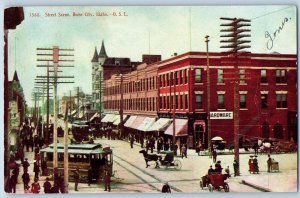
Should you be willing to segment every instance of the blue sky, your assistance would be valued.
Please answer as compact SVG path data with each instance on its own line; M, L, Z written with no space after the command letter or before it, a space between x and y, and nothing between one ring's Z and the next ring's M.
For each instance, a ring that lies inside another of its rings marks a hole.
M168 6L146 7L110 7L106 6L98 7L25 7L25 20L14 30L10 30L9 39L9 79L11 79L16 68L23 87L27 102L31 106L30 98L35 76L45 74L45 69L37 68L36 53L36 47L50 47L57 45L63 48L74 48L75 69L64 69L64 75L75 75L75 83L68 85L59 85L57 92L61 95L76 86L80 86L87 93L91 93L91 61L95 46L99 49L103 39L108 56L129 57L133 61L141 61L142 54L149 54L149 31L150 33L150 54L161 54L163 59L170 58L175 51L179 54L189 51L205 51L204 35L210 35L210 51L221 51L219 42L221 17L232 17L252 19L251 25L251 53L270 53L274 52L294 54L297 52L297 26L296 7L284 5L282 6L244 6L240 7L226 6L220 6L172 7ZM128 17L99 17L95 16L89 17L45 17L45 13L68 13L77 12L84 13L89 12L94 14L98 11L107 13L118 12L126 12ZM281 32L277 34L271 50L267 48L268 39L264 37L267 31L272 35L282 24L285 18L289 19L284 24ZM30 17L30 13L40 13L40 17Z

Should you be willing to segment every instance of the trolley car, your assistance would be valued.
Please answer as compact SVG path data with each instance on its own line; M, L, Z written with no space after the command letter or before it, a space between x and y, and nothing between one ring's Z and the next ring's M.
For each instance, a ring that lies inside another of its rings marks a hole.
M72 176L77 167L82 181L86 182L88 178L88 172L90 168L92 172L92 180L104 179L104 171L109 171L111 175L113 172L113 153L111 147L104 147L100 144L68 144L69 168L69 175ZM46 161L48 173L53 174L53 150L54 152L53 144L49 145L51 146L45 148L41 150L41 158L42 162ZM58 160L58 172L63 174L64 164L64 144L57 144Z

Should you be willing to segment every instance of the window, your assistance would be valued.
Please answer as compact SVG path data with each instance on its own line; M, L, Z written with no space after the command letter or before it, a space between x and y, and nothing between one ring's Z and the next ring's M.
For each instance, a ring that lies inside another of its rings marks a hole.
M287 95L285 94L277 94L276 97L277 108L287 108Z
M240 75L240 84L245 84L246 83L245 80L245 70L241 70L239 71Z
M183 95L180 95L180 109L183 109Z
M177 71L175 72L174 73L175 85L178 85L179 81L178 83L178 71Z
M261 70L261 83L267 83L267 71L265 70Z
M182 73L182 84L186 84L187 78L186 74L186 70L183 70Z
M203 95L201 94L196 94L196 109L203 109Z
M199 69L195 69L195 82L198 83L202 83L202 79L201 72L202 74L201 69L197 68Z
M182 84L183 84L183 71L179 71L179 79L180 77L179 83Z
M224 94L218 94L218 109L225 109L225 103L224 98Z
M175 100L175 105L176 109L179 109L178 104L178 95L176 95Z
M246 94L240 94L240 108L246 108Z
M268 95L266 94L261 94L261 108L264 109L268 108Z
M166 74L165 77L165 83L166 81L165 86L169 86L169 74Z
M218 69L218 83L224 83L224 76L223 69Z
M185 97L185 109L188 109L188 95L186 93L184 97Z
M185 84L188 83L188 70L185 70Z
M286 75L286 70L276 70L276 83L286 83L287 82Z

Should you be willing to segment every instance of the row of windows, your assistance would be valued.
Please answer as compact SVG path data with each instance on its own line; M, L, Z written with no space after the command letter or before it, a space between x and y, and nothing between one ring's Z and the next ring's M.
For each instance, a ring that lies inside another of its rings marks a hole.
M276 83L287 83L286 70L282 70L278 69L277 71L276 69ZM195 68L195 83L203 83L202 70L201 68L197 68L196 70ZM217 72L217 83L224 83L224 70L222 69L218 69ZM262 68L260 78L260 83L268 83L267 72L267 70ZM241 84L245 84L246 82L246 70L241 69L240 71L239 69L239 79Z
M287 108L287 94L276 94L276 108ZM197 94L196 93L195 98L196 109L203 109L203 94ZM223 94L218 94L218 109L226 109L225 102L225 95ZM246 109L247 107L247 95L245 94L240 94L240 105L239 105L241 109ZM261 94L261 108L263 109L267 109L268 107L268 94Z
M182 94L184 95L175 95L175 98L174 95L170 96L160 96L160 109L173 109L175 106L175 109L188 109L188 95L186 94ZM175 101L175 105L174 103Z
M152 77L148 78L142 79L138 81L132 81L123 84L123 93L129 93L141 91L145 91L156 90L157 88L157 86L156 77ZM117 85L115 86L109 87L105 89L105 94L106 96L111 95L120 94L121 85Z
M172 73L168 73L160 75L159 78L160 85L161 87L165 87L173 85L186 84L188 83L188 69L183 69L185 70L175 71ZM175 81L172 80L175 79Z
M130 110L149 111L156 111L156 99L155 97L151 97L149 98L143 98L125 99L123 101L123 109L126 110ZM120 100L113 100L111 101L105 101L104 104L105 108L108 109L120 109Z

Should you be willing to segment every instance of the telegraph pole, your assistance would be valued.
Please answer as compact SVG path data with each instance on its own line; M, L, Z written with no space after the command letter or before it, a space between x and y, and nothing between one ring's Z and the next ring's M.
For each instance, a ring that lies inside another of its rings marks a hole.
M123 74L120 74L121 81L120 84L121 82L120 87L120 114L119 112L120 116L120 134L122 138L124 136L123 131ZM101 115L101 110L100 113ZM101 101L100 102L101 104Z
M69 104L68 100L66 100L65 115L64 121L65 121L64 139L64 182L66 190L67 193L68 191L68 180L69 176L68 171L69 164L68 157L68 108Z
M224 18L224 17L220 20L225 20L230 22L225 24L221 24L221 26L225 26L230 28L220 30L223 32L228 32L220 37L225 37L230 39L219 41L222 43L228 43L220 47L223 48L229 48L230 50L226 52L233 57L234 67L234 105L233 109L234 129L234 145L235 159L239 164L239 105L240 101L239 94L239 75L238 62L239 56L248 52L242 50L250 47L250 45L243 45L251 42L248 40L241 40L246 37L250 37L250 34L243 34L251 31L248 29L239 29L247 26L251 26L250 24L251 20L244 19L240 18L239 19L235 18ZM238 175L240 175L240 171L238 169Z
M37 48L39 57L36 61L43 61L52 62L52 65L46 64L48 65L38 65L38 67L47 67L47 69L52 68L53 68L53 75L50 77L47 73L47 76L38 76L36 77L42 79L46 78L49 79L49 83L53 83L54 97L54 121L53 142L53 151L54 149L53 158L53 168L57 168L58 167L58 163L57 142L57 127L58 121L57 102L57 86L58 84L67 83L75 83L71 81L59 81L59 79L63 79L74 78L74 76L59 76L58 73L58 68L69 67L75 67L72 65L64 65L63 62L73 62L74 60L62 58L63 57L71 57L75 56L70 52L74 52L74 49L62 49L57 46L53 46L52 48ZM42 83L42 81L38 82L36 83ZM70 53L65 53L65 52L69 52Z
M209 47L208 45L209 41L209 37L207 34L205 37L207 56L207 126L208 144L208 149L210 157L212 156L211 143L211 128L210 111L210 78L209 55Z

